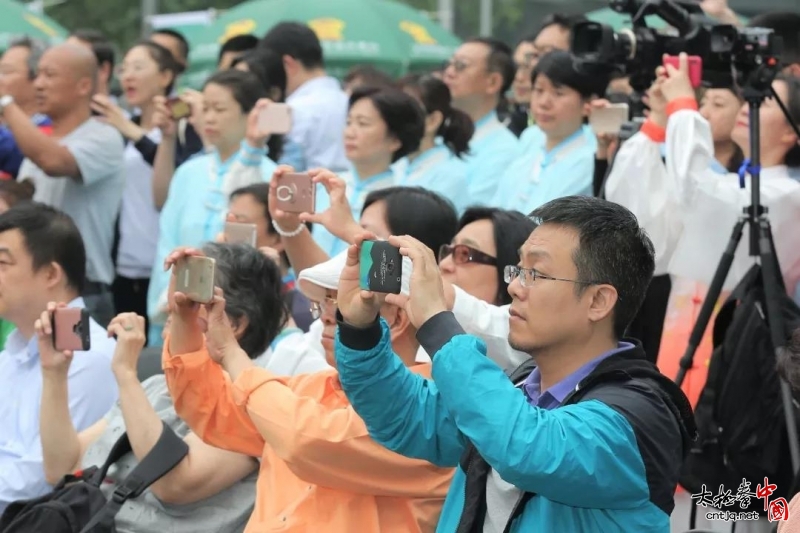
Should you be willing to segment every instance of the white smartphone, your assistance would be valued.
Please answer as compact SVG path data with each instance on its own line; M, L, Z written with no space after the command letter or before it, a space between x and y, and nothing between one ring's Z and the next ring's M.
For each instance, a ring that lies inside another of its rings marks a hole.
M260 112L258 119L258 126L259 130L278 135L282 135L286 134L291 130L292 124L292 116L291 109L288 104L282 103L272 103Z
M622 125L629 120L629 106L624 102L619 104L611 104L607 107L603 108L594 109L591 114L589 120L589 124L596 135L612 133L614 134L618 133Z

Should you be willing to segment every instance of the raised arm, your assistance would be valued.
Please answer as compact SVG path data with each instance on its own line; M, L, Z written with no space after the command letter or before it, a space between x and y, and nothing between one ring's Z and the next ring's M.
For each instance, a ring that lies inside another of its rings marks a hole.
M466 444L448 412L441 404L437 388L434 382L411 372L392 351L388 327L383 320L376 320L366 328L359 328L340 321L336 344L337 366L343 388L356 411L364 421L373 439L390 449L405 456L426 460L436 465L452 467L456 466Z
M101 417L110 411L117 397L117 388L110 371L110 362L106 355L90 351L79 354L78 360L74 361L72 352L57 352L53 346L50 317L57 305L51 302L35 324L42 372L42 396L39 417L39 432L38 439L41 443L42 463L46 481L54 485L65 475L75 470L79 465L86 450L102 433L107 423Z
M54 138L48 136L44 133L33 123L28 115L16 104L12 102L2 109L2 119L13 135L18 147L24 156L30 160L49 176L71 178L77 181L81 181L82 177L81 169L72 152Z

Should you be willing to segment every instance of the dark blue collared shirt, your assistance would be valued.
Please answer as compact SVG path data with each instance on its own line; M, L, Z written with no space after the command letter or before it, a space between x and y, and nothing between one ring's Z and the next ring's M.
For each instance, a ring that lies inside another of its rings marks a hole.
M587 377L602 361L608 357L633 348L633 344L625 342L620 342L617 348L609 351L590 361L545 391L541 393L541 377L538 367L531 372L523 383L523 389L531 405L548 410L559 407L567 397L583 379Z

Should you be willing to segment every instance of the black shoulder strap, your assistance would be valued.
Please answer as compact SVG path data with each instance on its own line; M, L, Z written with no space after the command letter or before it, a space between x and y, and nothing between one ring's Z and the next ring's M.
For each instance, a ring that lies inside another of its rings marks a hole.
M138 497L150 486L170 471L187 455L189 450L188 446L167 424L162 422L163 428L159 439L153 448L117 487L111 498L106 504L80 532L89 533L113 531L114 521L116 515L127 500ZM112 449L107 460L97 475L102 473L101 482L104 478L110 465L119 460L123 456L132 450L126 433L117 442Z

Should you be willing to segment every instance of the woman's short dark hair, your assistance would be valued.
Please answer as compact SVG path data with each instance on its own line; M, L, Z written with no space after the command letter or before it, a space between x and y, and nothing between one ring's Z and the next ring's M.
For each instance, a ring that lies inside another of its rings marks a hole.
M418 150L422 138L424 134L424 125L425 117L423 109L415 99L398 88L390 87L359 87L354 90L349 100L349 108L362 99L370 99L387 126L388 134L396 138L401 144L400 148L392 154L392 163Z
M458 219L455 208L451 202L442 196L432 191L418 187L398 187L385 188L371 192L366 198L361 213L374 203L381 201L385 202L386 223L393 235L409 235L420 241L437 254L441 245L450 243L457 232Z
M246 317L248 321L244 332L238 340L239 344L251 359L261 356L286 325L289 313L282 294L282 276L278 266L257 249L243 244L208 243L202 248L205 255L216 260L215 277L215 285L223 291L226 302L226 313L234 326Z
M531 80L534 85L539 75L545 75L556 86L565 86L577 91L585 100L593 96L604 95L609 81L609 75L599 76L594 72L590 73L579 70L577 60L570 52L561 50L553 50L543 55L532 71Z
M437 132L437 136L442 138L445 145L459 158L469 150L469 143L474 133L474 124L470 116L464 112L453 107L450 90L443 81L430 75L410 75L403 79L401 83L402 87L420 100L427 115L437 111L442 114L443 120Z
M218 72L208 78L204 85L204 88L211 84L217 85L227 88L232 94L244 114L249 113L255 106L259 99L267 98L267 91L257 76L251 72L236 70L232 69Z
M283 66L282 58L273 51L265 48L258 48L244 53L232 63L232 68L241 63L247 66L248 71L258 77L268 96L272 101L281 102L285 101L287 80L285 70ZM268 157L277 162L282 155L283 135L272 135L267 142Z
M467 209L461 217L458 224L458 232L471 223L487 219L491 221L493 228L493 235L496 249L498 285L498 290L495 301L495 305L505 305L511 303L511 298L508 292L508 286L504 278L504 268L508 265L516 265L519 260L519 249L527 239L536 227L536 223L520 212L491 207L475 206Z
M146 40L136 43L131 49L138 47L144 47L152 60L157 64L159 72L169 72L171 76L170 82L164 90L164 95L169 95L172 91L177 77L182 69L181 65L177 63L173 55L168 49L161 45L152 41Z

